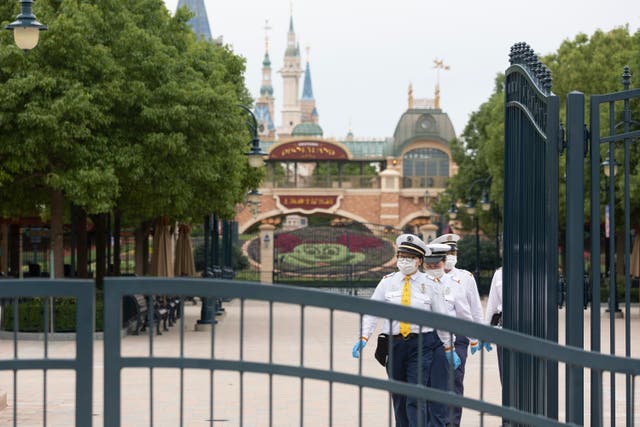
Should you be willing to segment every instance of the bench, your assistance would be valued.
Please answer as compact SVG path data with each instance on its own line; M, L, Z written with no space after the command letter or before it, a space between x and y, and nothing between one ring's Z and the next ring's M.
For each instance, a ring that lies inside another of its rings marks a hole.
M134 334L137 335L142 331L143 333L148 325L148 312L149 310L147 297L143 295L125 295L123 301L123 314L135 314L136 324ZM153 321L156 325L156 330L158 335L161 335L160 328L160 320L164 319L164 331L168 330L166 323L168 310L160 306L154 301L153 316Z

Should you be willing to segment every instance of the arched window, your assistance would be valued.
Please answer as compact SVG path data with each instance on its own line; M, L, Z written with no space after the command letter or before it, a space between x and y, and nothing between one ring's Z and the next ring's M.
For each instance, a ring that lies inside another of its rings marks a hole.
M421 148L408 151L403 158L403 188L427 188L431 187L440 188L444 188L449 175L449 157L445 152L434 148Z

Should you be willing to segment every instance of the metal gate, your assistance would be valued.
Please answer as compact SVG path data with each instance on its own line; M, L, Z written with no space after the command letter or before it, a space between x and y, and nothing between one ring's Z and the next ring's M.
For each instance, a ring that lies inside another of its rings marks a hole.
M631 294L630 259L631 251L630 162L632 143L637 142L640 135L639 121L632 118L631 103L640 100L640 89L630 89L631 75L629 67L625 67L622 76L623 91L590 96L590 120L588 133L584 121L584 94L577 92L569 93L567 100L567 269L568 296L567 306L573 306L567 319L573 323L575 332L567 330L567 343L572 336L572 345L584 347L582 340L582 306L591 300L591 351L601 352L600 309L601 285L608 286L609 354L615 354L616 340L615 317L625 315L625 357L631 357L630 298ZM583 255L584 247L584 159L588 147L590 158L590 263L589 286L585 291L583 286L585 271ZM590 377L591 426L603 426L603 377L602 372L592 369ZM616 405L611 403L609 409L611 425L619 425L619 419L623 418L629 427L633 422L633 377L626 375L625 379L624 414L617 418ZM624 315L618 306L617 292L620 273L616 270L622 257L625 305ZM582 423L583 406L582 399L574 399L571 421ZM575 394L582 397L583 383L583 373L581 369L574 372L571 380L575 386ZM609 378L609 402L616 402L616 378L612 374ZM620 236L620 232L624 241L624 253L616 253L616 239ZM616 208L616 200L621 200L623 208L619 215ZM624 223L622 229L616 226L616 220L621 216ZM606 254L604 265L601 259L603 247ZM619 168L623 171L622 176L615 174Z
M505 127L504 232L503 304L504 328L556 342L558 338L557 286L558 280L558 167L559 99L551 92L551 72L541 63L527 44L519 43L511 47L510 60L511 65L506 72ZM557 363L517 352L504 350L504 371L503 404L551 418L558 418L558 378ZM536 389L531 389L531 384L539 384Z

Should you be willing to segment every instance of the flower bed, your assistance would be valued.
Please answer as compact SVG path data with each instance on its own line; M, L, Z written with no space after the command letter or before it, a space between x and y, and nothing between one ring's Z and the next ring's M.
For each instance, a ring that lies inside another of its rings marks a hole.
M288 273L332 275L357 275L383 265L393 258L395 252L392 243L384 239L378 237L367 231L330 227L307 227L296 230L277 233L274 239L276 268L282 273ZM258 239L254 239L249 245L248 252L251 258L259 263L259 244Z

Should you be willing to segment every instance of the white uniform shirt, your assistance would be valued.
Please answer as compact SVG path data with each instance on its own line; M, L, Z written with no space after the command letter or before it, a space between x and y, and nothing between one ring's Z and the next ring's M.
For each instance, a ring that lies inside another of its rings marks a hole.
M441 296L439 299L436 295L432 295L432 311L458 318L471 320L472 316L470 306L467 300L465 288L458 283L449 275L445 274L439 279L432 279L428 277L428 280L434 283L434 287ZM440 338L447 347L451 344L451 338L453 334L448 331L438 331ZM444 311L439 307L438 300L444 301Z
M453 316L457 316L457 312L465 310L469 313L468 305L465 306L459 286L446 277L439 281L434 280L423 273L418 271L410 277L411 294L410 303L411 307ZM404 286L405 276L399 272L395 272L384 277L376 287L371 299L401 305L402 292ZM371 334L375 331L379 318L371 315L363 315L361 335L369 340ZM394 335L399 334L400 322L394 319L389 326L389 319L383 319L382 331ZM431 332L433 327L411 324L411 333L421 332ZM441 341L447 346L451 345L451 334L447 331L438 331Z
M483 311L482 307L476 282L473 274L466 270L454 268L445 274L449 276L463 288L465 292L465 296L470 312L468 317L464 317L459 314L458 317L471 321L479 323L483 323L484 321ZM475 339L469 337L469 341L476 341Z
M470 317L465 319L482 324L484 319L482 306L476 282L473 274L466 270L454 268L446 274L448 275L457 283L463 286L468 304L470 309Z
M494 274L492 279L491 286L486 309L485 320L485 324L490 324L492 316L496 313L502 313L502 268L498 268Z

